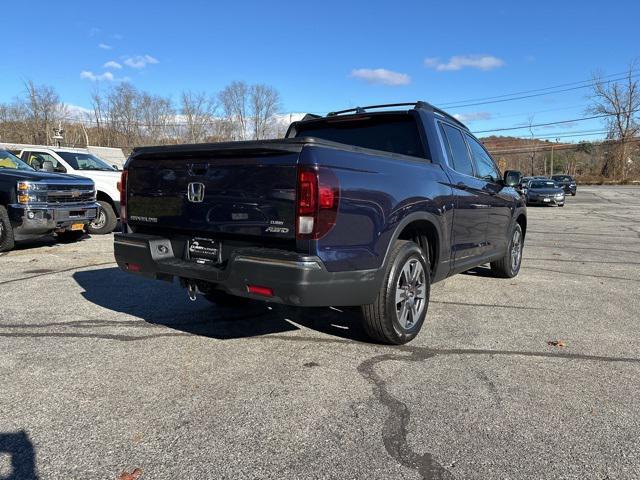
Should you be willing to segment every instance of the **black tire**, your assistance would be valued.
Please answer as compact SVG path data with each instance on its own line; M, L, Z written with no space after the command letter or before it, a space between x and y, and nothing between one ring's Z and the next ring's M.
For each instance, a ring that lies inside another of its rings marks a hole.
M524 246L524 239L521 227L517 222L510 235L508 248L504 257L497 261L490 263L492 272L497 276L503 278L512 278L518 275L521 265L523 248ZM514 260L514 256L518 256L516 260ZM517 241L517 245L514 247Z
M576 192L571 192L571 196L576 196Z
M251 301L248 298L231 295L219 290L212 290L203 296L209 301L221 307L239 307L245 305Z
M14 248L15 243L13 229L6 209L4 206L0 206L0 252L8 251Z
M428 308L430 291L430 271L429 264L423 250L413 241L398 240L393 246L389 255L388 264L382 285L374 303L362 306L363 326L365 331L370 338L381 343L400 345L408 342L417 336L425 320ZM416 284L408 280L406 267L412 276L417 272L419 278ZM417 292L423 297L414 296ZM405 299L398 302L399 296ZM403 278L406 283L402 286Z
M65 231L56 233L57 238L63 243L72 243L79 240L85 235L85 231L78 231L69 230Z
M116 228L117 222L117 217L112 206L107 201L97 201L100 205L100 212L94 221L87 226L87 231L91 234L101 235L111 233Z
M564 207L566 205L564 203L562 204L557 205L560 207Z

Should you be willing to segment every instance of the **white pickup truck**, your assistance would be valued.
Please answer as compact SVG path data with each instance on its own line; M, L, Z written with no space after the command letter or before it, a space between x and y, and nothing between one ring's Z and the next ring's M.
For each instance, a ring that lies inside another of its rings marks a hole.
M20 159L37 170L78 175L88 178L94 181L97 192L97 200L101 207L99 215L87 226L89 233L96 234L107 234L112 232L116 227L120 209L120 196L117 185L121 175L116 166L110 165L84 148L32 147L21 151L19 155Z

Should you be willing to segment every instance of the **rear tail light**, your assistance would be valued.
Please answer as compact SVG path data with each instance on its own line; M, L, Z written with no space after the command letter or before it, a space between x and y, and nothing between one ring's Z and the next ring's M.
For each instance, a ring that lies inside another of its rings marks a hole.
M330 169L322 167L311 167L305 166L298 169L296 231L297 239L319 239L328 233L335 224L339 201L339 186L337 177Z
M271 288L267 287L252 285L247 285L247 291L250 293L263 296L272 297L273 295L273 291Z
M118 183L118 187L120 194L120 220L122 224L127 224L127 192L128 172L127 170L123 170L121 175L121 179Z

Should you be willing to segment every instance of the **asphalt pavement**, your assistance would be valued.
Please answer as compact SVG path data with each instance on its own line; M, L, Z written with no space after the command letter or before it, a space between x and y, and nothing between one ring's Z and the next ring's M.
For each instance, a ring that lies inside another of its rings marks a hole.
M433 285L428 316L421 334L406 347L389 347L368 343L361 332L357 312L350 309L297 309L256 302L241 310L217 308L201 298L192 303L177 285L143 279L120 272L113 261L112 236L96 236L71 244L58 244L53 237L20 244L16 250L0 256L0 479L112 479L139 467L143 479L534 479L640 479L640 187L580 187L565 207L530 207L522 270L515 280L496 279L483 267Z

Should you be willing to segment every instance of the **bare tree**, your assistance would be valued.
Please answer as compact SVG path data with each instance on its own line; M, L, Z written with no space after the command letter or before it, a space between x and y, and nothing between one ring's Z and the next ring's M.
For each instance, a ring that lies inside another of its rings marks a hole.
M25 122L31 138L31 142L38 144L47 144L51 143L53 133L53 129L59 121L63 120L65 113L65 108L58 95L52 87L43 85L36 85L31 80L25 83L25 96L18 100L19 106L23 113Z
M138 108L139 112L138 116L141 128L138 133L146 139L146 143L165 143L176 134L174 129L176 113L169 98L153 95L144 92L139 95L138 102Z
M91 108L88 112L81 109L70 111L63 105L54 89L46 86L37 86L32 82L26 83L25 94L12 103L0 103L0 138L4 141L27 143L51 143L55 127L62 126L65 132L65 143L76 145L97 145L126 148L152 143L193 142L256 139L268 138L278 134L283 124L277 120L281 105L281 96L273 87L262 84L251 85L235 80L215 96L204 92L183 91L176 105L167 97L156 95L140 90L128 83L117 83L105 90L95 89L91 94Z
M91 93L91 99L93 114L93 120L95 123L95 127L96 145L102 145L107 146L111 145L109 134L109 130L107 129L105 116L107 108L106 102L99 89L97 88Z
M262 84L252 85L250 89L251 118L253 127L253 138L257 140L269 137L269 130L272 129L276 114L280 112L280 106L281 102L279 93L273 87Z
M108 113L108 119L111 128L117 132L120 142L127 146L136 145L141 137L139 133L140 125L139 104L140 94L136 88L130 84L126 83L122 83L114 87L107 97Z
M606 115L606 121L608 133L607 138L616 141L616 145L606 157L602 166L601 174L608 177L619 177L624 181L626 177L626 166L629 149L629 144L640 131L640 89L634 73L637 67L637 62L632 62L629 66L625 79L620 82L604 81L600 73L593 76L593 86L592 105L588 110L589 114L600 115Z
M226 122L231 126L234 133L233 138L239 140L245 140L247 137L247 124L248 118L249 88L245 82L239 81L234 81L219 93L219 98L223 111Z
M205 141L211 135L214 124L217 107L217 103L204 92L198 92L184 91L181 96L181 106L180 110L185 124L183 135L187 142L192 143L197 143Z
M532 147L529 153L529 157L531 176L535 175L535 162L539 144L537 140L536 142L535 136L533 130L534 118L532 115L528 117L528 125L532 143Z

